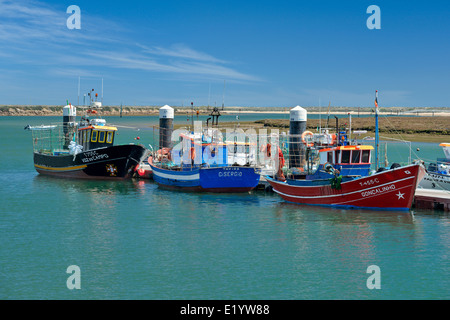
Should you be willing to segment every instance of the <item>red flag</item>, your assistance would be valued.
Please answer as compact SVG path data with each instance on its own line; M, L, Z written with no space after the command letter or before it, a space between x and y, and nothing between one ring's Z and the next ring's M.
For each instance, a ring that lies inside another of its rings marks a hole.
M376 90L375 105L377 109L378 107L378 103L377 99L378 95L378 91Z

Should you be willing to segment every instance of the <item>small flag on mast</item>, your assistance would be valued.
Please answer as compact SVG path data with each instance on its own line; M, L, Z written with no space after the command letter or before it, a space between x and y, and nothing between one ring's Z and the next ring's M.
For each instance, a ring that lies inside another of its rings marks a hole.
M377 102L378 95L378 91L376 90L375 105L377 109L378 107L378 100Z

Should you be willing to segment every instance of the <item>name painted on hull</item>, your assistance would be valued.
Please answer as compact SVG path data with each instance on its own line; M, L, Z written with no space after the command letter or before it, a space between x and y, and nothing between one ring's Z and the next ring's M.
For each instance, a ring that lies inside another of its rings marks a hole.
M381 187L383 188L378 188L367 191L361 193L361 196L364 197L371 196L383 193L387 191L390 191L395 189L395 185L394 184L390 184L392 185Z
M107 159L109 158L108 154L99 154L95 151L91 151L84 153L85 157L80 160L84 163L86 163L98 160Z
M230 167L228 168L223 168L224 172L220 171L219 173L218 171L218 177L240 177L242 176L242 172L238 169L240 168Z
M220 177L240 177L242 176L242 172L236 172L230 171L232 172L219 172L218 175Z

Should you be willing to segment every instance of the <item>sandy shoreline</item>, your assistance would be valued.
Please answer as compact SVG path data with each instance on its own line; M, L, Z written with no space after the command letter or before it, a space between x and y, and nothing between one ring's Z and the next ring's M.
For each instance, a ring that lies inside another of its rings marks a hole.
M0 106L0 116L58 116L62 115L62 106ZM403 110L393 108L392 110L386 111L384 110L379 112L380 115L427 116L450 117L450 111L447 111L448 108L430 111L425 109L418 111L413 109ZM290 112L288 108L279 108L285 110L275 110L272 108L256 108L259 110L251 110L251 107L246 108L230 107L220 111L221 114L229 114L233 115L246 114L284 114L288 115ZM125 106L122 111L122 116L153 116L159 114L159 107L151 106L146 107L132 106ZM330 115L337 114L351 114L352 116L365 115L373 115L372 108L365 108L364 112L356 108L345 108L339 107L330 109ZM105 116L116 116L120 115L120 107L114 106L105 106L100 113ZM176 115L187 115L192 114L192 109L187 107L174 107ZM328 111L319 111L316 106L311 108L305 107L309 115L312 114L328 115ZM194 112L198 111L200 115L208 115L212 112L205 107L198 107ZM79 108L77 114L82 113L81 108Z

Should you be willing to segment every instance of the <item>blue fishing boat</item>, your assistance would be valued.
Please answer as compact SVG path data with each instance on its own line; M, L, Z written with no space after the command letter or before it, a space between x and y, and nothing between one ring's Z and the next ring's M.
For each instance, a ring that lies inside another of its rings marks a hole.
M236 165L230 165L228 159L227 143L217 142L213 140L211 134L203 134L197 137L192 133L180 134L180 143L175 147L171 149L165 148L160 149L156 154L154 161L150 161L154 181L159 185L165 187L185 190L227 193L240 192L248 192L255 188L259 183L260 175L257 168L249 166Z
M201 167L183 168L177 167L165 168L151 165L153 173L153 179L158 185L171 188L193 191L200 191L226 193L239 192L245 192L250 191L258 185L260 175L256 172L254 168L248 167L231 166L209 167Z

